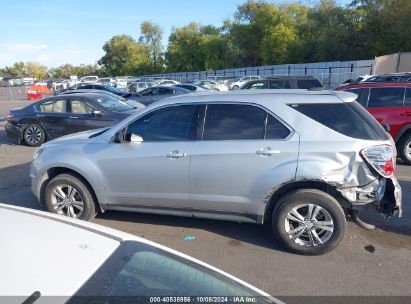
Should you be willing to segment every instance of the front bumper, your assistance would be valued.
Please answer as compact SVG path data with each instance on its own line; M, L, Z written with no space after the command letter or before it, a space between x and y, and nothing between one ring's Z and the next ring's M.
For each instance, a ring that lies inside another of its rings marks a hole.
M23 138L23 130L21 127L11 124L13 123L8 122L5 126L5 131L8 138L12 141L18 144L19 144L22 142Z

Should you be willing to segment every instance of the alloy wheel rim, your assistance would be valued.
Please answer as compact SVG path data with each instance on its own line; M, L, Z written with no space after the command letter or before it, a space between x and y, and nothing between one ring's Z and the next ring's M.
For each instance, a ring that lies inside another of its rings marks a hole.
M57 214L63 215L74 218L79 218L83 214L84 208L84 202L82 197L79 191L74 187L70 185L63 184L54 187L52 191L51 198L51 203L54 210Z
M32 144L34 144L38 143L41 137L41 131L39 127L35 126L30 126L27 130L25 136L26 141L27 141Z
M408 158L409 159L411 159L411 140L406 147L406 151L405 151Z
M329 212L321 206L314 204L303 204L292 208L287 214L284 223L286 233L290 239L300 246L311 247L318 247L328 242L332 236L334 231L334 222Z

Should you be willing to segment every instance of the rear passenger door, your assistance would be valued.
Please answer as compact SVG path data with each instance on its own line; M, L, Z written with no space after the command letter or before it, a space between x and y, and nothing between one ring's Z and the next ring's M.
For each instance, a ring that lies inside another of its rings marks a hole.
M67 98L61 97L56 97L39 102L36 108L36 118L40 124L47 134L48 140L56 138L67 134L68 124Z
M374 87L369 89L370 91L367 106L368 111L381 123L387 123L390 127L390 133L395 139L395 136L400 130L403 125L410 121L410 117L406 115L406 111L403 106L405 94L405 87Z
M258 221L258 215L263 213L267 195L271 192L272 187L294 178L296 169L299 144L299 136L273 115L262 108L251 104L222 103L205 105L200 118L202 122L197 131L197 141L193 143L190 173L190 199L192 203L193 215L201 218L205 213L209 215L246 221Z

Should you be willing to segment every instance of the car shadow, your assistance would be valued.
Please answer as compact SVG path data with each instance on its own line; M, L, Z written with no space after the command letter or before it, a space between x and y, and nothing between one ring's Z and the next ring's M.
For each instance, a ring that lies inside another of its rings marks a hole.
M248 223L243 223L215 220L194 218L163 215L147 214L130 212L110 211L106 211L105 213L97 216L97 220L103 220L116 221L152 225L197 229L206 231L232 239L228 243L232 246L236 246L241 244L240 242L252 244L258 246L285 252L281 246L274 240L271 229L270 224L260 225Z

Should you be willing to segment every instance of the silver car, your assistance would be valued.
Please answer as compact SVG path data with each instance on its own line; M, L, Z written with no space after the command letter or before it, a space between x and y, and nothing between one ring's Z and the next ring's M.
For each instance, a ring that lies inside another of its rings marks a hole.
M392 139L370 114L355 101L356 95L343 92L292 90L264 90L264 92L241 91L226 93L201 93L175 97L155 103L108 129L89 131L68 136L46 143L35 152L31 167L32 189L36 197L52 212L86 220L105 210L119 210L227 220L262 224L271 220L274 236L286 249L299 254L322 254L335 248L343 238L346 228L345 210L352 212L371 204L384 215L401 214L401 189L394 175L396 152Z

